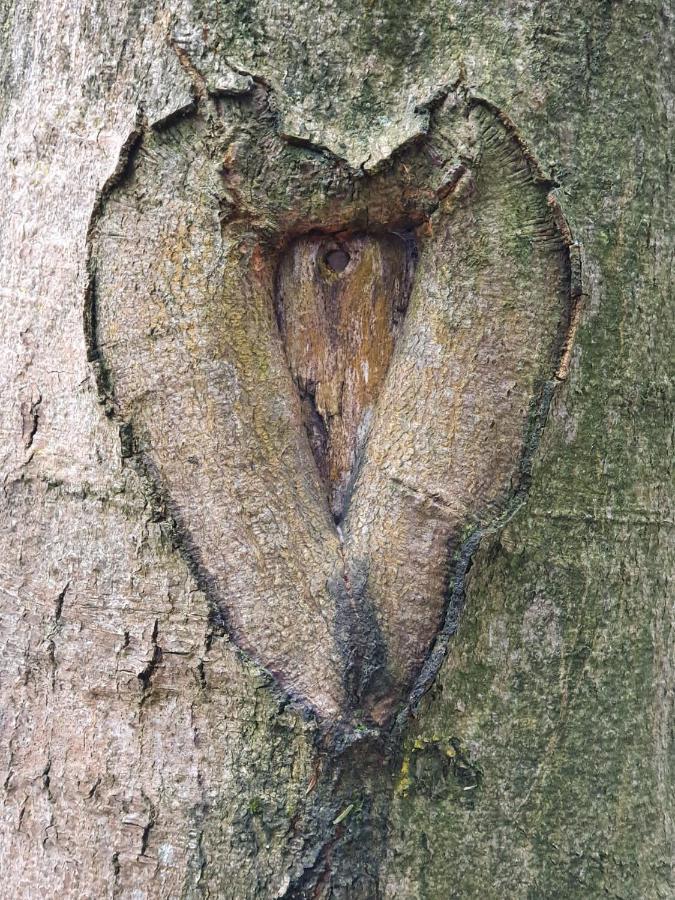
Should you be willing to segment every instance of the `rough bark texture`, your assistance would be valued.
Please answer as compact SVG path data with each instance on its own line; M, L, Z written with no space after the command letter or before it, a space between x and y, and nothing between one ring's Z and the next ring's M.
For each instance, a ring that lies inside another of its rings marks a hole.
M217 616L237 643L273 674L292 697L331 722L384 724L415 678L441 624L451 560L465 530L503 510L516 483L533 404L558 367L571 326L570 258L548 187L516 138L491 109L451 92L430 118L429 134L370 176L346 167L326 151L289 146L266 114L270 100L258 91L242 99L201 102L198 110L165 127L132 134L114 178L105 186L92 219L85 321L101 397L124 434L126 453L152 482L176 523L175 534ZM343 240L342 272L317 265L316 246Z
M0 593L2 600L2 896L133 897L669 898L673 892L673 716L674 672L672 500L672 231L669 220L672 104L672 12L660 3L339 3L81 2L17 0L0 8L2 394ZM289 339L275 300L287 261L314 230L349 240L411 228L422 251L339 536L307 433ZM405 338L442 308L444 378L406 398ZM468 369L483 405L447 432L457 380ZM361 673L348 664L363 635L377 631L388 655L384 688L367 680L379 664L371 642ZM526 360L510 414L484 379L510 371L514 358ZM533 266L533 223L543 223L562 263ZM410 448L423 458L421 482L387 493L387 481L409 484L396 468ZM364 580L372 617L361 623L339 582ZM494 463L480 434L492 422L509 450ZM565 222L545 198L555 182L554 194L582 251L563 252ZM232 438L215 412L226 399L242 429ZM468 479L442 455L450 445L472 470ZM111 363L108 407L101 400L101 360ZM449 100L467 128L443 130ZM496 345L489 323L520 320ZM400 199L405 171L412 178L413 210ZM136 304L115 285L124 284L142 286ZM415 591L424 594L423 615L410 618ZM569 318L579 326L574 346L564 344ZM92 334L92 323L108 310L107 332ZM107 282L109 305L91 309ZM388 427L403 435L393 457ZM541 319L525 314L541 296ZM255 472L238 464L250 453Z

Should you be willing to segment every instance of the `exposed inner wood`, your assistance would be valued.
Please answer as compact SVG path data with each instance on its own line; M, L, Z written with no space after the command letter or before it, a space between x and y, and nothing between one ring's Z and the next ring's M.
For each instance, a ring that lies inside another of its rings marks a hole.
M276 289L276 313L291 373L300 393L304 423L319 471L326 485L331 511L337 522L342 519L358 461L372 421L374 407L386 374L408 301L414 261L414 245L408 236L387 233L375 235L361 234L342 239L326 236L306 236L293 241L279 264Z

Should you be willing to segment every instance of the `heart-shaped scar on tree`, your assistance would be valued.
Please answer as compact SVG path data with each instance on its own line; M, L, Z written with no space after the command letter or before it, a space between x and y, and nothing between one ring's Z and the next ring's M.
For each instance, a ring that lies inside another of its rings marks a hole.
M140 135L116 178L103 193L91 226L91 277L86 323L101 390L131 439L131 455L154 482L177 525L180 545L235 643L276 678L286 692L325 719L383 724L407 696L443 624L454 557L467 529L497 517L517 489L532 409L561 364L571 322L570 241L545 179L505 118L486 103L451 94L431 112L428 133L370 175L352 169L325 150L291 144L277 133L262 90L244 97L211 101L209 109Z

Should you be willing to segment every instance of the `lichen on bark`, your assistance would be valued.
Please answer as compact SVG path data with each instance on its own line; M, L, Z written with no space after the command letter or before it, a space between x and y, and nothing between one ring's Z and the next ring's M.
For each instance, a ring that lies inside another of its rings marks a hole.
M669 291L673 246L668 201L672 115L672 13L664 3L544 2L317 3L115 2L96 4L15 0L0 11L2 227L2 474L0 549L3 722L2 884L7 895L292 897L314 896L666 898L672 894L673 791L672 494L670 487L673 322ZM473 556L461 623L431 690L405 724L400 757L364 740L330 757L314 723L295 712L270 681L214 631L206 598L178 551L170 516L122 454L117 424L102 416L81 330L87 224L96 197L136 122L158 123L184 113L206 91L237 93L265 82L275 97L268 121L296 143L313 142L374 173L396 146L425 132L433 98L460 78L470 96L487 98L510 117L550 178L584 254L583 312L567 381L555 396L534 464L527 504ZM36 428L27 447L24 414L40 396Z

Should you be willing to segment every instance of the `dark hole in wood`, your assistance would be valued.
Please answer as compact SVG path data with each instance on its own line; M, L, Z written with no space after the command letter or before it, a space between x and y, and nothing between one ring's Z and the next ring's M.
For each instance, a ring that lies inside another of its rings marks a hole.
M341 272L345 270L350 260L350 256L346 251L339 249L335 249L328 252L324 258L324 261L328 268L336 272Z

